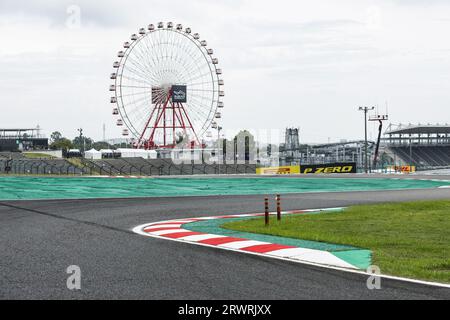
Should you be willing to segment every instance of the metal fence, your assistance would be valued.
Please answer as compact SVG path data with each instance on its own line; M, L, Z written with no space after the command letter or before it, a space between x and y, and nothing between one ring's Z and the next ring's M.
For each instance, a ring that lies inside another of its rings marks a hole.
M131 176L133 175L146 176L197 175L218 174L254 174L256 170L256 165L244 164L183 164L177 165L168 160L144 160L138 161L135 159L81 160L78 166L62 159L55 160L39 159L0 159L0 174L22 174L45 175L88 175Z

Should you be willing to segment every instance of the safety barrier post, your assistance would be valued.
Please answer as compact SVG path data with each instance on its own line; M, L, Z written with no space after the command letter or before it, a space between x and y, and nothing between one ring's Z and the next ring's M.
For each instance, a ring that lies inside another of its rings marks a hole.
M269 200L267 196L265 199L265 225L268 226L269 224Z
M277 195L276 197L277 207L277 220L280 221L281 221L281 195Z

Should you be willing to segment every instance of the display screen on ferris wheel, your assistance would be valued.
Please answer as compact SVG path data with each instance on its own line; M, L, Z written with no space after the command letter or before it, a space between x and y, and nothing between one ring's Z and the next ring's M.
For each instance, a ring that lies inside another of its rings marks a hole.
M187 103L187 86L177 85L173 85L172 88L172 102Z
M115 93L111 100L117 125L125 127L122 135L132 135L136 148L156 149L203 145L203 137L221 116L220 108L224 106L222 99L224 95L222 73L218 66L218 59L213 56L213 50L207 47L207 42L200 39L200 35L178 24L160 22L156 26L151 24L146 28L140 28L138 34L133 34L130 40L123 44L123 49L118 52L119 60L113 63L114 71L110 77L114 81L109 90ZM179 136L186 137L180 142Z

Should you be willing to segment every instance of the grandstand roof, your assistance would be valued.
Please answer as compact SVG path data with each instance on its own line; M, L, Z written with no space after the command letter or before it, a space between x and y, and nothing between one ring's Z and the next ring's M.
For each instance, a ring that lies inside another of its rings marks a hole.
M0 128L0 138L4 139L5 138L24 138L26 133L26 138L30 139L37 138L43 138L40 133L40 127L36 127L38 128Z
M354 140L350 141L346 141L331 143L321 144L317 144L311 146L314 148L326 148L340 146L345 146L355 144L363 144L366 142L363 140ZM375 142L370 140L369 139L368 144L375 144Z
M385 133L386 134L443 134L450 134L450 125L447 124L443 125L438 124L434 125L429 124L425 125L417 124L419 125L403 125L391 125Z
M0 128L0 131L9 132L26 131L31 131L38 130L40 129L32 128L31 129L23 128L18 129L8 128L8 129Z

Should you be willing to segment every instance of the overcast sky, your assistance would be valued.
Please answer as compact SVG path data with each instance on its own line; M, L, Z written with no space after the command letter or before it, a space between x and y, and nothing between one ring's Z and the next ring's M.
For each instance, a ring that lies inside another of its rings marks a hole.
M224 73L226 97L222 123L226 129L283 129L288 126L299 126L302 142L321 142L361 138L363 134L362 114L356 110L359 105L376 105L383 114L388 103L392 123L450 123L450 0L325 0L311 1L213 0L178 0L166 1L144 0L126 1L0 0L0 82L1 106L0 127L33 127L39 124L47 134L59 129L67 137L75 137L77 128L82 127L87 135L97 140L102 138L102 124L106 124L106 138L120 137L121 131L115 125L109 101L109 76L118 51L131 34L150 23L170 21L188 26L201 35L215 51ZM81 10L79 25L74 17L73 4ZM370 125L371 135L375 137L375 125Z

